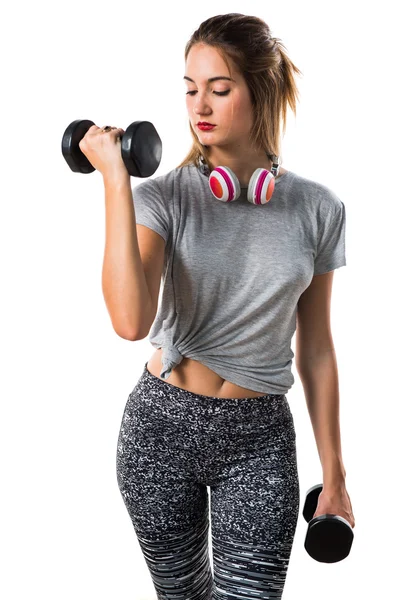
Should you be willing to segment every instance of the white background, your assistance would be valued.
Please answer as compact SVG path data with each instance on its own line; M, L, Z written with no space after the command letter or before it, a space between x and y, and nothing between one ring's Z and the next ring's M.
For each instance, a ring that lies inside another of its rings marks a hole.
M135 120L151 120L163 141L163 158L155 177L176 167L191 147L183 79L185 43L203 20L219 13L240 12L264 18L305 76L298 80L301 96L296 119L291 112L283 147L283 167L328 185L344 201L347 211L346 266L335 272L332 305L332 327L339 369L343 458L356 522L351 556L336 564L321 564L310 558L303 547L307 526L301 514L307 489L322 480L322 472L300 379L293 364L295 383L287 395L295 419L301 496L299 519L284 592L284 600L349 600L353 598L393 598L397 589L399 528L395 487L399 461L398 314L399 203L398 172L399 107L398 84L399 42L394 2L243 1L188 3L70 1L66 3L22 2L2 8L1 65L1 312L1 558L0 595L6 600L109 600L113 599L156 600L152 582L117 485L115 466L117 438L125 403L154 350L147 339L131 343L116 336L100 289L105 236L104 188L100 172L84 176L71 172L61 153L61 136L74 119L90 119L100 126L108 124L125 128Z

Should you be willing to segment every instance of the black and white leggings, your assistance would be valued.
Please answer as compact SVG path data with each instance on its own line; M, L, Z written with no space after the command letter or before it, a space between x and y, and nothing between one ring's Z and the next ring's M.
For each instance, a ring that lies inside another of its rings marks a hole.
M251 398L221 398L195 394L163 381L149 372L145 363L144 371L127 400L118 437L116 461L118 485L131 520L159 600L228 600L281 599L283 591L299 513L299 488L294 421L286 395L272 394ZM209 552L209 497L210 503L212 551L212 569Z

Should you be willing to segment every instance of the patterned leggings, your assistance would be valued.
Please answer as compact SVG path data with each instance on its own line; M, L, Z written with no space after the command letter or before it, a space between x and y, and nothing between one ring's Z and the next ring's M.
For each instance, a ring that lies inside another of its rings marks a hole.
M131 520L159 600L226 600L281 599L283 591L299 513L299 486L296 449L296 436L292 414L285 395L273 394L251 398L221 398L195 394L177 387L152 375L145 364L144 371L128 398L123 414L118 440L116 460L118 485ZM209 495L211 508L212 570L209 553Z

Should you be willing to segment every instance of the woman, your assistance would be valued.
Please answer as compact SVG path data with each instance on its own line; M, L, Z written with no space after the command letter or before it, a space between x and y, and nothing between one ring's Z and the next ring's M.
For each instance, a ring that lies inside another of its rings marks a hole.
M303 383L324 474L324 485L315 514L337 513L354 525L341 454L338 415L338 388L335 357L328 312L334 269L345 265L345 206L335 194L326 187L279 166L281 123L285 132L287 103L295 113L298 93L293 76L300 73L262 19L235 13L208 18L193 34L185 50L185 80L192 147L186 159L173 171L138 184L130 197L129 181L118 151L110 158L121 130L91 128L92 149L102 138L104 163L92 152L105 179L108 232L103 281L106 301L116 332L130 340L142 339L148 335L155 350L128 399L122 419L117 451L117 480L159 598L199 599L237 597L282 598L299 512L299 489L294 422L285 393L293 385L291 340L297 324L296 365ZM210 489L213 573L208 552L209 512L207 485ZM123 289L131 315L116 302L116 289ZM117 238L127 240L125 255L117 256ZM117 269L127 263L125 279L118 277ZM164 283L160 310L158 304L161 275ZM205 122L214 126L199 128Z

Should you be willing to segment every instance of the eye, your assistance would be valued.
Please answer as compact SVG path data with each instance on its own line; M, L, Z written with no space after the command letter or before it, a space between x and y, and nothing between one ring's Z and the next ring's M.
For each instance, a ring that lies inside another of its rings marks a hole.
M224 92L220 92L214 91L213 93L220 96L225 96L229 94L230 92L230 90L228 90ZM196 91L189 91L185 94L192 95L196 93Z

